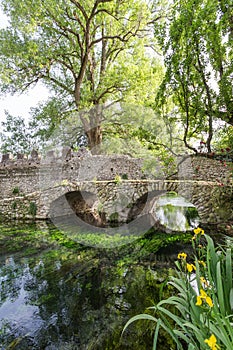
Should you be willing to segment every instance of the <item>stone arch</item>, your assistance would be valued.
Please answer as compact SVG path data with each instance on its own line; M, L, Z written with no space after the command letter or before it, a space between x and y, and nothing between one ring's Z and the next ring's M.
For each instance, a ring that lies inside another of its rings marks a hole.
M69 217L74 215L78 217L83 221L89 224L100 227L105 225L104 215L99 214L98 205L99 201L97 196L95 193L87 191L81 191L77 190L73 191L67 192L56 199L50 204L49 215L51 219L60 217L64 216Z
M147 221L155 228L165 230L166 232L170 232L180 230L184 230L189 229L195 226L198 222L200 217L199 212L197 206L193 203L187 198L176 192L164 190L153 190L145 193L139 197L132 207L129 213L128 218L128 222L132 221L139 217L147 218ZM167 194L169 196L164 200L163 196ZM159 202L161 198L161 204ZM158 207L158 213L156 210Z
M127 221L130 222L136 218L140 216L146 215L149 214L150 209L152 205L152 202L154 202L156 198L157 198L163 194L167 193L167 191L165 190L151 190L153 191L148 191L146 192L142 195L133 203L128 215Z

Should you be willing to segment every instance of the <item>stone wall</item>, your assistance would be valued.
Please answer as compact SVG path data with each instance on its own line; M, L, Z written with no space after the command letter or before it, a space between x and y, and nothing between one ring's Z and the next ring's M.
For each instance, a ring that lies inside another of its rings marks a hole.
M139 179L143 177L143 173L141 169L143 162L139 159L132 159L127 156L123 156L113 155L108 157L100 155L93 156L85 150L71 153L70 149L66 149L58 153L50 151L43 157L34 152L31 156L27 157L23 155L19 155L15 158L5 154L0 163L0 213L11 218L32 218L31 210L34 205L36 206L35 218L47 218L51 202L68 191L74 191L78 189L76 183L88 181L93 181L112 180L118 177L129 179ZM64 186L68 182L70 186Z
M231 220L233 219L233 163L209 158L201 156L191 156L193 157L188 157L180 163L178 174L178 178L187 181L186 188L179 192L191 201L197 207L201 217L206 222L217 222ZM188 181L191 181L189 185Z
M220 184L232 184L233 168L233 163L209 158L202 156L193 156L191 157L182 157L178 158L178 178L181 179L195 180L206 181L211 181L216 182Z
M18 194L23 195L31 193L39 190L39 172L37 166L30 166L26 166L8 167L3 167L5 168L0 167L0 198L10 197L14 194Z
M51 152L41 159L37 154L29 158L21 157L17 159L3 158L0 164L0 211L3 216L18 218L47 218L52 203L61 197L65 198L66 193L85 191L87 193L93 193L99 199L99 205L110 215L114 212L121 211L122 219L126 218L131 207L137 200L148 192L174 190L197 206L200 215L203 222L218 222L224 220L233 219L232 208L232 163L227 163L203 157L188 157L177 160L178 168L170 183L164 184L164 178L157 183L153 177L149 178L143 173L143 159L133 159L127 156L112 155L107 157L102 155L92 157L88 152L74 153L68 150L58 155ZM64 210L70 211L69 204L63 202Z

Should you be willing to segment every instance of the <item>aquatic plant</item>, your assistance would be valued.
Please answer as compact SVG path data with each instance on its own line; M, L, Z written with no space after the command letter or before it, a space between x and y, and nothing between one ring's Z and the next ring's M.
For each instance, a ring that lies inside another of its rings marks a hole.
M148 313L140 314L133 317L126 323L123 332L132 323L139 320L150 320L156 323L152 350L157 350L157 341L162 328L168 335L171 339L172 338L178 350L188 349L189 350L212 350L223 349L227 350L232 349L233 339L233 292L232 249L229 244L225 247L216 247L211 237L205 234L201 228L194 229L194 235L192 240L193 248L195 253L193 259L183 252L179 253L176 265L175 275L169 277L169 283L173 288L174 294L148 309Z

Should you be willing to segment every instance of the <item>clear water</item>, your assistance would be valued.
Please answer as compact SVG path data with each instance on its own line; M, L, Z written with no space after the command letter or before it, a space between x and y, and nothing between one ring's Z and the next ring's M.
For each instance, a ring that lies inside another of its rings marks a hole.
M146 324L133 327L121 338L121 333L124 325L131 316L142 312L153 303L158 302L161 283L167 278L167 262L163 263L153 255L146 256L143 264L138 257L143 251L145 242L140 246L136 244L132 249L125 247L122 251L89 248L73 243L54 229L47 228L41 229L25 227L0 227L0 349L15 349L19 350L32 349L43 349L47 350L58 349L104 350L131 349L146 350L151 348L152 342L150 330ZM162 336L160 349L167 348L167 343ZM157 243L157 248L164 241L160 238Z
M183 232L192 230L199 225L199 219L198 212L195 206L184 198L180 196L174 195L165 195L161 197L155 202L151 213L159 223L163 226L169 231L183 231Z

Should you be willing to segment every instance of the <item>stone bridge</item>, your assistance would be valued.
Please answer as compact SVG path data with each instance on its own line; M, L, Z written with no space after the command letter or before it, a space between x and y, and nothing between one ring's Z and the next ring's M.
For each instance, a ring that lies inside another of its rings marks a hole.
M216 223L233 219L232 205L233 201L232 188L232 174L231 163L223 164L216 160L199 157L186 157L177 160L177 167L173 176L169 176L161 164L153 162L150 168L144 166L143 160L135 159L125 156L92 156L86 152L72 153L68 150L57 155L50 151L42 160L35 152L28 159L20 154L16 160L8 157L3 157L0 167L0 213L3 218L43 219L70 215L74 213L84 221L93 223L97 225L101 222L115 220L126 222L131 220L136 216L148 213L156 198L167 192L173 191L182 196L197 207L202 223Z

